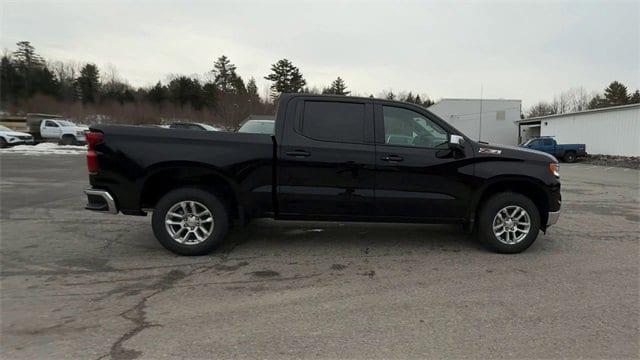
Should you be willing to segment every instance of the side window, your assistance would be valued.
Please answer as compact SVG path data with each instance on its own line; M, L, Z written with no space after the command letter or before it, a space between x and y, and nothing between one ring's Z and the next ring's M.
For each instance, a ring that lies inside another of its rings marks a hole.
M539 146L540 144L540 140L535 140L533 141L532 141L530 145L533 146Z
M55 122L51 121L46 121L45 124L46 127L59 127Z
M385 138L385 144L430 148L435 148L447 143L448 139L447 132L438 125L417 112L402 108L387 106L383 106L383 111Z
M543 141L543 145L545 146L549 146L553 145L553 143L551 139L544 139Z
M302 124L302 134L307 137L318 140L335 142L358 143L364 143L364 137L365 109L365 104L354 103L311 101L306 101L304 105L304 110Z

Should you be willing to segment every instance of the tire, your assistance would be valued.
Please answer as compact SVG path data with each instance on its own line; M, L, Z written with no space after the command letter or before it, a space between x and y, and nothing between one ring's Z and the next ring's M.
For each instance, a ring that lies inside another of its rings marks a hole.
M478 223L478 234L482 242L492 250L499 253L518 253L527 249L537 238L540 228L540 218L539 211L534 203L527 197L517 193L506 192L496 194L489 198L484 204L479 214ZM515 232L507 231L498 237L494 231L494 223L498 225L498 233L502 230L512 229L513 221L506 220L511 217L515 218L519 217L520 224L515 225ZM504 219L500 228L499 212ZM526 228L525 221L529 224L528 232L522 231ZM526 215L521 214L523 209L526 213ZM505 215L511 213L511 216Z
M59 140L58 144L61 145L73 145L76 141L75 137L72 135L63 135L61 139Z
M563 160L567 163L573 163L576 159L576 153L572 151L567 151L569 152L566 152L563 158Z
M205 255L215 249L223 240L228 230L229 224L228 211L224 204L212 193L198 188L181 188L169 192L159 200L153 212L152 221L152 227L156 238L164 247L175 254L191 256ZM184 217L184 209L180 204L186 204L187 210L187 215L194 213L192 206L196 208L195 214L207 210L211 216L212 222L206 222L209 215L205 214L197 219L193 217ZM174 214L183 215L183 217L167 215L170 211ZM169 225L165 224L168 219L175 224ZM172 236L170 230L174 232Z
M0 148L6 148L8 147L8 143L7 142L4 138L0 137Z

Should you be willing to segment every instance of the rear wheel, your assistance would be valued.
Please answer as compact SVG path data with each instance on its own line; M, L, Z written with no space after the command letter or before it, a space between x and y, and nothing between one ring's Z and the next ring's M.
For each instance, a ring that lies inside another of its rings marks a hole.
M572 151L568 151L570 152L566 152L563 158L564 161L568 163L571 163L575 161L576 159L576 153Z
M155 236L164 247L177 254L184 255L203 255L209 253L221 243L227 232L229 223L227 210L223 203L213 194L205 190L194 188L182 188L170 192L160 199L153 212L152 225Z
M538 209L532 201L527 197L517 193L506 192L496 194L487 200L481 210L478 221L479 223L479 236L484 243L493 250L500 253L518 253L527 249L537 238L540 228L540 218Z

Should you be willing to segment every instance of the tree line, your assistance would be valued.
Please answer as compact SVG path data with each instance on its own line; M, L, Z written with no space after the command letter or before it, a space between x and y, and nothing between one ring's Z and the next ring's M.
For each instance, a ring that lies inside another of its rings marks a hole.
M631 94L625 85L617 81L613 81L604 89L603 93L588 93L584 88L580 87L573 88L556 95L551 102L541 101L530 107L526 115L528 117L533 117L560 114L601 108L631 104L640 103L640 91L637 90Z
M269 96L261 97L254 77L244 80L238 73L236 67L227 56L223 55L214 60L210 70L202 76L170 75L166 81L158 81L154 86L134 88L111 66L101 69L97 65L90 63L47 61L37 53L33 45L26 40L16 43L16 51L3 55L0 61L0 107L16 113L35 112L59 113L84 122L107 121L129 123L153 123L176 120L196 121L219 124L231 128L237 128L240 122L250 114L272 113L280 93L334 94L346 96L351 94L345 81L339 76L328 86L321 89L309 87L300 69L287 59L281 59L271 65L270 72L263 78L271 82ZM398 94L388 91L378 95L386 98L406 101L427 106L433 103L428 97L423 98L410 92Z

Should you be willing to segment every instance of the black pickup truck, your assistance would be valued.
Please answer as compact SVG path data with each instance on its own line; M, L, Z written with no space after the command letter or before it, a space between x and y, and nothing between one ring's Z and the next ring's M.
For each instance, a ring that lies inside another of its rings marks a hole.
M274 135L105 125L93 126L87 136L88 144L87 162L91 187L85 191L88 198L87 209L115 214L142 215L153 210L152 228L160 243L173 252L185 255L201 255L213 250L224 238L231 222L242 224L253 218L267 217L286 220L308 220L443 223L461 223L495 251L509 253L522 252L559 217L561 201L558 162L550 155L532 150L473 141L425 108L407 103L357 97L284 94L279 99Z

